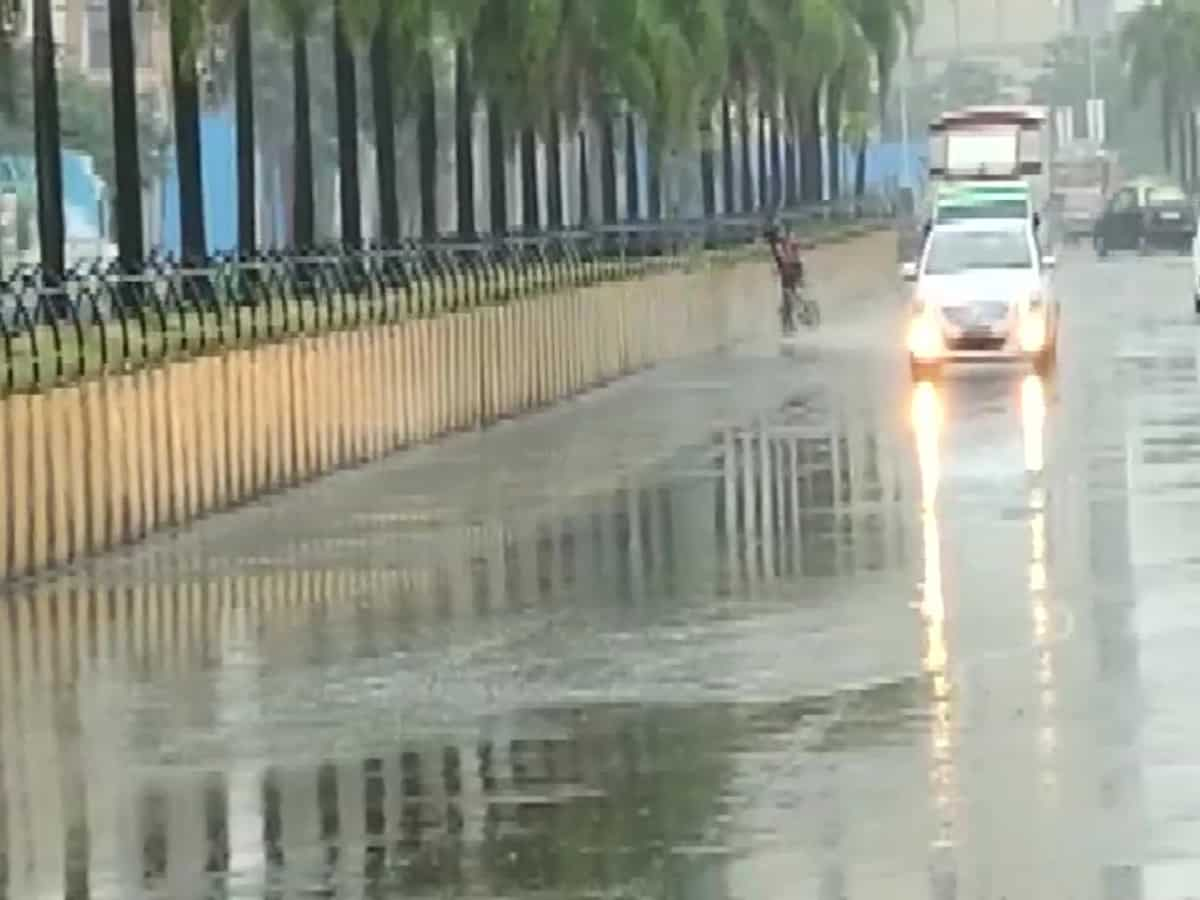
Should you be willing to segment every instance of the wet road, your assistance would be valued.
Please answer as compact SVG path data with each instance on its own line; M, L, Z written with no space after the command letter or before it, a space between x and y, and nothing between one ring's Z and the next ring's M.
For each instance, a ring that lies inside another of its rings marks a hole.
M1003 369L975 369L914 390L895 340L900 303L888 295L861 299L829 314L822 334L785 353L773 344L668 366L534 418L403 454L69 573L14 588L0 618L0 885L5 898L385 898L414 896L873 900L998 898L1179 899L1200 892L1200 723L1191 688L1200 676L1195 582L1200 564L1200 378L1186 264L1172 259L1094 261L1064 256L1058 277L1066 323L1058 375L1046 382Z

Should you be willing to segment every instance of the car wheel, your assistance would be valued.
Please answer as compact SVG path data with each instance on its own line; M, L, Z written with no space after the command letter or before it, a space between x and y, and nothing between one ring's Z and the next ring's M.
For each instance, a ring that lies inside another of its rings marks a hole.
M1193 301L1194 299L1194 309L1197 314L1200 314L1200 290L1194 293Z

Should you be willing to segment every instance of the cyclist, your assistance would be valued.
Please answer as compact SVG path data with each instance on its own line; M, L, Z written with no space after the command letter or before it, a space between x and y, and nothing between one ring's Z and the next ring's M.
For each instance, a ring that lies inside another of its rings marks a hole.
M798 293L804 282L804 268L801 252L800 242L785 228L781 230L777 225L771 225L767 230L766 238L771 248L781 283L782 299L782 308L781 312L785 334L795 330L795 305Z

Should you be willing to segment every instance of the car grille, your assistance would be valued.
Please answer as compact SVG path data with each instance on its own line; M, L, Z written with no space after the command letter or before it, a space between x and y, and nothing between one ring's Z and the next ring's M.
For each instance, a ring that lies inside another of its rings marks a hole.
M1002 337L963 337L947 341L949 349L967 351L998 351L1004 348L1006 338Z
M959 328L969 328L983 326L991 326L1005 321L1009 313L1009 307L1007 303L990 301L975 303L965 306L942 307L942 314L947 322Z

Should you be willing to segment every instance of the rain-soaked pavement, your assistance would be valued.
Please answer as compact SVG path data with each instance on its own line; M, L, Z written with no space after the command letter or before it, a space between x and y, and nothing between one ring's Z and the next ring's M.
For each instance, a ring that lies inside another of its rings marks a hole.
M1200 895L1200 593L1200 375L1186 264L1176 259L1119 259L1100 265L1080 253L1063 259L1058 279L1066 316L1060 373L1048 382L1003 369L974 370L913 390L896 340L899 301L882 295L837 309L821 333L787 354L772 345L665 367L546 414L401 455L64 575L15 588L0 617L0 884L5 898L532 897L699 898L1172 900Z

